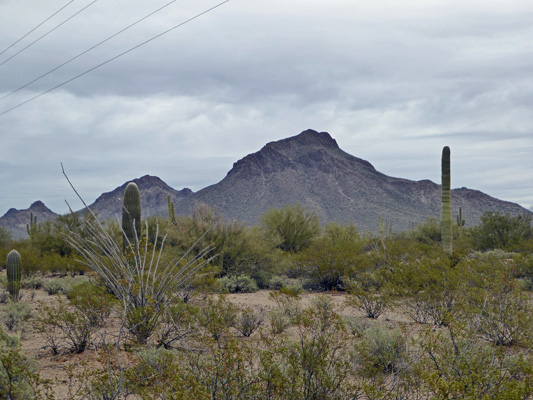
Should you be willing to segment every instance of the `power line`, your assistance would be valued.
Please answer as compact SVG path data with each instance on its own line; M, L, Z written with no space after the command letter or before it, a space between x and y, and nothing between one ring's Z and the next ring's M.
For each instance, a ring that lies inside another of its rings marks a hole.
M14 94L32 84L62 67L77 59L78 58L115 37L134 26L148 18L172 4L178 0L173 0L158 9L149 14L126 27L119 31L96 44L79 54L66 61L61 64L38 77L20 87L4 96L0 98L2 100Z
M50 30L32 42L14 54L10 57L1 62L0 65L1 66L8 62L10 60L30 47L34 44L42 39L46 36L54 31L73 18L85 10L99 0L93 0L91 3L84 7L80 10Z
M34 100L63 86L101 67L134 50L176 29L208 13L230 1L231 0L224 0L216 5L188 19L137 45L95 66L63 82L51 88L4 111L0 113L1 116Z
M42 25L60 12L74 1L75 0L71 0L71 1L62 7L32 29L5 49L4 50L0 52L0 55L4 54L5 52L14 46L22 40L27 36L33 32Z

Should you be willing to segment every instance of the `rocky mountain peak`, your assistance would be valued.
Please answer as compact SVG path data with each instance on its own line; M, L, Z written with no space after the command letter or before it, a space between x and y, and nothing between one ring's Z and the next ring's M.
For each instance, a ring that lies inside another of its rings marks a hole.
M339 147L335 139L334 140L328 132L320 132L310 129L307 130L302 132L298 135L274 142L268 143L265 148L271 147L278 151L282 152L296 149L294 148L309 147L320 147L338 149Z
M42 201L38 200L31 204L31 205L28 210L32 212L36 212L53 213Z

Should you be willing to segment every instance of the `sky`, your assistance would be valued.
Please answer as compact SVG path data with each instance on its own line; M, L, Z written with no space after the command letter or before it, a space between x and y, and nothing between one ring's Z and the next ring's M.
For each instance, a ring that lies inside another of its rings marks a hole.
M101 194L146 174L158 176L175 189L189 188L196 191L222 180L235 162L270 142L299 134L306 129L329 132L345 152L371 162L377 170L391 176L415 180L429 179L440 184L440 161L443 145L451 148L452 187L469 187L528 208L533 205L533 2L529 0L283 0L256 1L250 0L113 0L0 0L0 216L11 208L24 209L38 199L58 214L67 212L66 199L75 210L82 207L62 173L61 164L81 196L90 204Z

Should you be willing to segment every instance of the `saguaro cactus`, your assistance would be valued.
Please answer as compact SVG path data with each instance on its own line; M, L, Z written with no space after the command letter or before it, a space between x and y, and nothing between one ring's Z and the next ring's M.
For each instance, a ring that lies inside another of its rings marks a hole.
M460 227L464 227L465 225L465 219L463 218L462 207L459 207L459 213L456 217L457 221L457 225Z
M34 213L30 212L30 220L29 224L26 225L28 235L29 235L31 239L37 232L38 227L37 222L37 217L32 214Z
M170 195L167 195L168 212L170 221L173 223L177 222L176 221L175 214L175 207L174 203L171 199Z
M125 187L122 212L123 247L125 251L129 245L134 245L139 242L141 231L141 207L140 192L138 187L135 183L131 182Z
M441 234L443 245L443 249L445 253L450 254L452 253L452 221L451 198L451 193L450 189L451 185L450 152L450 148L446 146L442 149L441 169L442 173L441 176L442 184L441 207L441 219L440 217Z
M20 286L21 272L21 258L19 252L15 250L11 250L8 254L7 259L7 280L8 290L12 299L17 301L19 297Z

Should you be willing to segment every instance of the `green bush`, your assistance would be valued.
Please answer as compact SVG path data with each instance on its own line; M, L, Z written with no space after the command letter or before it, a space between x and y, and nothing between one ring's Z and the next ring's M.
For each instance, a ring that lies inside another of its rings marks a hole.
M286 276L276 275L271 278L269 282L268 287L273 290L279 290L284 288L290 291L299 292L303 292L303 285L300 279L290 278Z
M198 324L205 330L206 334L218 342L229 334L229 329L234 326L237 319L238 313L237 307L228 301L225 295L220 295L215 298L208 297L206 301L200 308L197 315Z
M9 301L2 311L3 322L9 331L23 331L25 326L25 322L29 320L32 316L32 313L30 307L27 303L21 302Z
M45 291L50 295L62 294L66 294L73 291L76 287L87 283L90 278L82 277L78 277L74 278L69 276L59 278L55 278L45 282L44 287Z
M488 345L478 340L476 332L466 329L464 325L452 325L442 330L423 330L415 343L421 350L420 358L416 359L412 369L412 385L417 387L432 398L439 399L492 399L511 400L528 399L533 393L533 372L531 355L527 353L517 356L509 353L505 347Z
M218 281L224 291L231 293L253 293L259 290L258 286L255 280L247 275L242 274L235 276L228 276L218 279Z
M287 206L281 209L269 209L261 218L261 223L268 235L278 248L286 252L296 253L310 246L313 238L319 234L320 230L320 225L318 217L313 213L306 212L299 204L292 206Z
M302 251L295 256L295 260L300 275L306 279L307 284L311 289L326 290L338 289L343 290L345 287L345 278L354 276L361 271L369 268L369 259L363 252L363 243L359 238L357 232L353 232L353 236L339 234L331 237L332 233L328 232L329 234L316 239L308 248Z
M480 225L472 229L472 233L474 244L479 250L497 249L504 249L511 250L516 247L522 242L529 240L533 235L532 220L533 218L531 214L522 214L514 216L497 212L487 212L482 215Z
M390 373L397 372L406 367L408 357L407 348L407 338L399 328L392 330L386 328L378 326L366 329L364 332L362 341L355 345L356 359L356 363L364 376L372 376L378 373Z
M244 337L249 337L264 323L265 313L263 309L256 309L248 307L241 311L238 317L234 326Z
M34 362L24 355L20 347L19 338L8 335L0 328L0 398L8 400L32 400L48 398L49 391L47 383L40 379L37 368Z
M199 307L193 304L187 303L180 299L177 300L166 308L162 318L162 321L157 333L158 333L157 344L167 349L169 349L173 347L175 343L196 333L197 329L196 323Z
M58 294L57 302L51 305L41 305L35 321L35 329L44 336L48 346L56 355L65 344L69 346L69 350L78 353L83 352L91 343L93 335L104 322L109 313L115 301L103 288L84 283L66 292L70 299L68 303Z
M380 271L359 274L356 280L347 280L346 286L349 294L347 298L347 304L351 306L360 309L368 318L376 319L391 306L393 298L387 283L388 279L386 274Z
M42 276L36 275L30 275L32 276L27 276L22 279L21 284L23 288L30 289L39 289L43 287L44 283Z

